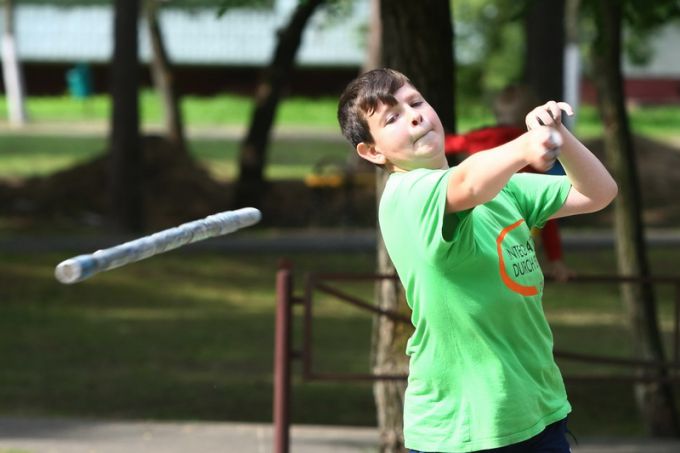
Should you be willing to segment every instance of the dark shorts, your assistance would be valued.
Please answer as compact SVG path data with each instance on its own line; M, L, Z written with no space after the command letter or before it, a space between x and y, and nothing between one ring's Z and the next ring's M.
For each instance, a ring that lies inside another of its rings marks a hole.
M567 432L567 419L565 419L549 425L539 434L525 441L518 443L498 448L486 450L480 450L479 453L487 452L492 453L571 453L570 447L566 436ZM426 453L415 450L408 450L412 453ZM427 452L431 453L437 452Z

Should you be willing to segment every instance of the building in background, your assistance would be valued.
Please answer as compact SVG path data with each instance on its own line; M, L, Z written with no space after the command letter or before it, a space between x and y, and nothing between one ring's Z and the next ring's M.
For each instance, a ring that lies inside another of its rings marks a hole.
M166 7L161 12L160 19L169 55L176 68L176 79L181 93L210 95L219 92L252 93L262 67L267 64L275 46L275 33L287 20L299 0L272 0L271 7L258 9L238 8L228 10L219 18L215 9L177 9ZM86 63L91 67L94 92L108 91L108 66L112 50L112 7L106 6L58 7L46 5L20 5L16 6L15 30L28 93L34 95L67 93L66 73L78 63ZM314 15L305 33L298 57L298 66L290 86L291 94L335 96L341 92L347 82L355 77L364 60L370 0L355 0L347 3L346 10L333 14L322 8ZM651 44L653 51L651 61L643 67L625 63L626 89L629 101L639 103L680 103L680 25L674 23L666 26L656 34ZM142 62L149 62L149 44L147 26L140 18L140 58ZM595 90L586 77L581 88L583 102L595 103ZM145 70L143 83L150 84L150 78ZM462 53L465 42L457 42Z
M651 52L651 60L642 66L632 64L628 59L624 58L623 70L625 78L625 89L628 102L640 104L680 104L680 24L676 21L664 26L656 33L650 42ZM596 91L592 83L586 79L583 84L581 92L583 102L590 103L596 103Z
M216 9L185 9L163 8L160 13L160 21L169 55L176 68L179 90L184 93L209 94L225 91L236 92L249 92L254 88L260 69L268 63L275 45L276 30L285 25L298 0L273 0L272 7L259 9L233 8L218 16ZM67 71L78 63L86 63L92 68L94 91L107 91L109 61L113 47L113 9L108 6L59 7L47 5L17 5L15 15L15 25L20 59L23 65L28 92L33 95L63 93L68 89L65 80ZM298 69L290 90L310 94L324 94L339 93L347 82L355 76L364 58L364 35L368 14L368 0L357 0L345 11L330 13L322 7L311 19L298 54ZM148 31L144 20L140 19L140 60L147 64L150 54ZM149 83L149 76L145 73L145 82Z

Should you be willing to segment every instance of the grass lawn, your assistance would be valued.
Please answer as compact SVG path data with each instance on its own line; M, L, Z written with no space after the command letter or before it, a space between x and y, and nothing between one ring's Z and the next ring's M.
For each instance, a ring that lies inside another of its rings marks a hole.
M60 96L31 97L27 99L26 107L32 122L108 122L111 107L108 95L95 95L82 102L64 94ZM252 109L252 98L244 96L224 94L210 97L184 96L181 102L185 122L189 125L212 126L242 126L248 123ZM279 107L276 120L278 125L286 126L291 125L337 130L336 112L337 100L334 96L310 98L295 97L284 99ZM630 106L629 113L634 133L660 137L670 134L677 135L677 126L680 122L680 106ZM460 132L491 124L494 120L492 111L483 101L463 100L457 104L457 127ZM578 117L576 133L580 136L600 135L602 128L595 106L581 105L577 113ZM140 94L140 108L142 125L161 124L162 118L160 103L154 91L144 90ZM0 96L0 121L7 121L7 104L4 96Z
M279 138L273 141L269 152L266 173L269 179L302 178L311 172L314 164L323 158L341 162L347 158L349 146L340 139L335 117L336 98L293 98L283 101L277 115L277 127L295 126L329 132L331 139L306 138ZM0 179L17 179L48 174L101 154L107 145L106 134L86 136L75 133L72 137L67 134L51 135L32 133L30 128L25 131L4 130L0 137ZM80 124L93 123L105 124L110 110L108 97L96 96L83 103L66 96L56 97L32 97L28 99L28 110L34 123L63 124L63 129L78 128ZM236 127L243 130L250 117L251 99L243 97L225 95L213 97L186 97L182 103L186 124L191 127ZM199 136L190 141L190 150L219 179L226 180L236 178L239 138L203 138ZM646 106L633 108L629 111L634 132L658 139L677 137L680 120L680 106ZM488 108L475 104L459 106L458 129L464 131L494 123ZM602 129L596 110L591 106L583 106L579 112L577 134L581 137L600 136ZM156 97L152 92L144 91L140 97L143 125L159 127L161 115ZM0 96L0 122L6 122L5 100Z
M0 353L4 360L0 379L0 412L16 414L46 414L171 419L195 419L265 421L271 418L272 353L274 317L273 281L278 257L269 255L230 256L179 253L166 255L145 263L105 274L80 285L59 286L51 275L53 265L64 257L57 254L2 257L0 284ZM295 419L307 423L322 422L369 424L374 420L369 385L301 384L295 388ZM355 333L338 337L352 354L352 367L368 364L369 317L339 307L317 310L319 328L326 332ZM331 256L327 265L346 269L369 268L372 256ZM306 256L293 258L305 268L313 268L314 257ZM340 409L327 414L327 404ZM195 263L187 268L186 259Z
M106 95L95 95L82 102L65 95L61 96L29 97L26 104L27 111L32 121L39 122L107 122L111 111L110 98ZM224 94L217 96L206 97L198 96L184 96L181 101L182 111L186 124L201 126L242 126L248 123L252 112L253 102L252 97ZM293 97L282 100L277 112L276 121L278 125L287 126L291 125L337 130L336 112L338 99L334 97L317 97L311 98ZM157 125L162 123L162 114L160 102L154 92L145 90L140 93L139 101L142 125ZM492 111L480 104L462 106L459 127L464 130L493 121ZM6 98L0 95L0 121L7 121Z
M59 170L65 169L75 164L101 155L107 143L104 137L24 135L5 133L0 136L0 179L16 180L28 177L46 175ZM302 139L282 138L273 141L269 152L266 176L270 179L300 179L311 172L315 164L322 158L341 163L348 158L348 146L341 141L309 138ZM209 169L212 175L219 180L230 180L236 178L238 161L238 139L191 139L190 148L194 156Z
M274 276L279 256L271 254L226 254L199 252L175 252L102 274L75 286L60 286L51 275L55 264L70 254L65 253L16 254L0 253L0 353L3 359L3 371L0 375L0 415L48 415L129 418L256 421L271 421L274 306ZM545 308L553 326L557 348L625 355L630 345L615 287L547 285ZM315 303L314 319L316 371L368 372L371 318L354 308L321 296ZM299 364L294 372L293 419L296 423L372 425L376 424L370 383L301 382ZM607 383L569 383L568 387L575 410L570 422L576 435L642 435L629 384ZM323 255L295 254L289 256L300 271L371 271L374 257L369 253ZM614 272L612 252L569 253L569 266L583 273ZM678 260L678 250L654 250L654 269L662 273ZM665 334L670 332L672 294L664 290L660 302ZM594 368L564 362L563 369L566 375ZM350 287L351 292L371 296L371 286L364 284ZM296 312L295 343L300 341L300 313Z

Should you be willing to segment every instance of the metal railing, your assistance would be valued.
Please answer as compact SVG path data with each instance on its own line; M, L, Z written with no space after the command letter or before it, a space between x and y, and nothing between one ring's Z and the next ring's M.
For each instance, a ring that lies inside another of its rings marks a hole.
M273 408L274 430L274 453L288 453L290 444L291 360L302 360L302 380L350 381L399 380L408 378L406 374L388 374L324 373L313 370L313 301L315 292L320 292L373 314L388 317L396 322L410 324L410 318L402 313L384 310L329 283L332 282L346 283L359 281L374 282L385 279L397 279L395 275L351 273L306 273L303 296L294 295L293 272L291 264L282 264L277 272L276 281L277 298L274 365L274 395ZM569 279L569 284L582 285L603 283L608 284L641 284L668 285L674 288L673 309L672 360L664 362L572 352L555 349L554 354L557 360L603 365L625 369L653 371L655 373L623 373L609 374L595 373L565 374L564 379L570 381L680 381L680 276L664 276L645 278L609 275L576 276ZM294 349L292 343L292 330L293 308L296 304L303 307L303 331L301 348Z

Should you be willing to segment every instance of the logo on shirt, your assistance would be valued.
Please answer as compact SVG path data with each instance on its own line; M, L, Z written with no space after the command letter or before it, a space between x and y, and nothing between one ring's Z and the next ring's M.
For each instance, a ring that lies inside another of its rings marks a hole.
M540 273L540 268L531 238L527 236L523 241L508 241L504 244L507 235L524 223L524 219L522 219L504 228L500 233L496 241L500 272L503 283L512 291L520 294L524 296L530 296L537 295L539 291L538 287L533 285L526 285L519 282L519 280L526 280L524 276L530 276L535 273Z

